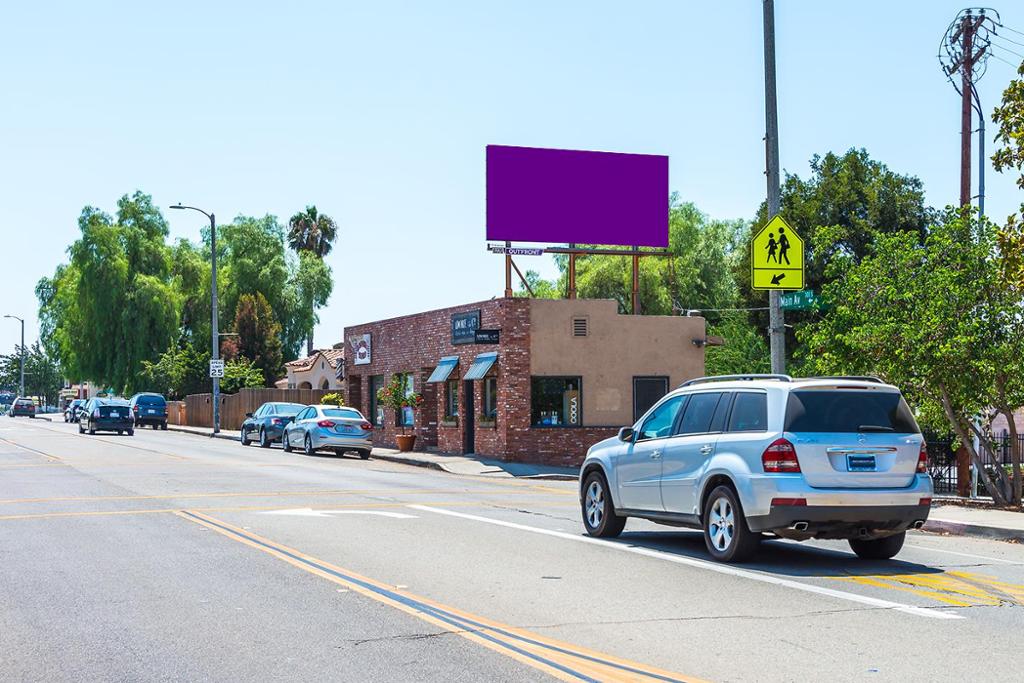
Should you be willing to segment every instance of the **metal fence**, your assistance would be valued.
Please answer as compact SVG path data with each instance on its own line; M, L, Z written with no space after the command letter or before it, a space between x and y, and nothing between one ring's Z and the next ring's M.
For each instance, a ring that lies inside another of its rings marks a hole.
M953 438L933 435L926 435L929 460L929 471L932 476L936 493L945 494L954 494L958 493L959 473L957 454L952 448ZM985 468L1009 467L1011 463L1011 440L1009 436L994 438L991 443L992 449L981 444L978 455ZM1024 454L1024 435L1017 437Z

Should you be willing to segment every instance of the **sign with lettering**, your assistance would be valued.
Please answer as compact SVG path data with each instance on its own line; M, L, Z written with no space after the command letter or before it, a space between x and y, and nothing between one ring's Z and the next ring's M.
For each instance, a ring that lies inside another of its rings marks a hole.
M580 391L576 390L568 390L563 393L563 408L564 422L566 425L579 426L581 422Z
M496 254L503 254L513 256L536 256L543 255L546 251L542 248L532 248L510 247L495 245L489 245L488 250Z
M209 362L209 376L212 378L223 378L225 365L223 359L211 359Z
M452 344L457 345L462 344L475 343L475 335L476 331L480 326L481 311L479 310L452 314L451 318Z
M499 344L499 338L500 330L496 329L477 329L475 332L475 336L474 340L476 344Z
M352 351L353 365L366 365L371 363L372 357L371 336L370 332L365 334L352 336L348 339L349 345Z

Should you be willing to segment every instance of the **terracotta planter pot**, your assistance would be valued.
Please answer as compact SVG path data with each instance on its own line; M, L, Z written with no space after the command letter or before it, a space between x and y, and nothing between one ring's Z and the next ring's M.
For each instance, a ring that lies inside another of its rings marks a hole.
M395 435L400 452L409 452L413 450L415 443L416 435Z

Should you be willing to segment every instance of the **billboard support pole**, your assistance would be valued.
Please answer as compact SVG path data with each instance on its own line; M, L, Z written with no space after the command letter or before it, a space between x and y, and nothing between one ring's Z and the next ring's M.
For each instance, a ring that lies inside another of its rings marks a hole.
M505 292L504 294L505 298L513 298L512 279L512 262L510 254L506 253L505 256ZM506 248L511 248L511 242L506 240L505 244Z
M571 252L568 257L568 289L567 296L569 300L576 299L577 294L576 289L576 256L575 252ZM569 249L576 249L576 244L569 244Z
M634 252L632 263L632 306L631 311L633 315L640 315L639 304L639 299L638 295L639 291L639 247L634 245L632 248Z

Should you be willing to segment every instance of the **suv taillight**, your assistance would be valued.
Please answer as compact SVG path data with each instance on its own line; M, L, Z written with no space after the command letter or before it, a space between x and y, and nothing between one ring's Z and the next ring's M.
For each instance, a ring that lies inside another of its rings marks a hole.
M928 473L928 462L927 445L925 441L922 441L920 448L916 471L917 473L926 474Z
M795 449L792 443L783 438L779 438L770 444L762 454L762 462L764 471L770 473L797 473L801 472Z
M137 413L138 413L140 409L138 404L137 403L134 407L133 405L133 411Z

